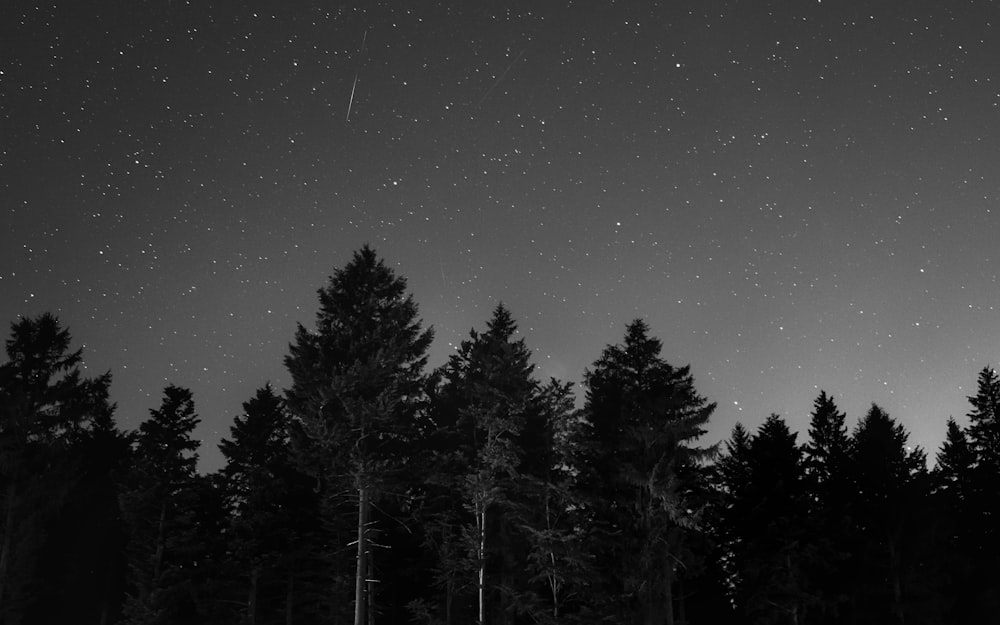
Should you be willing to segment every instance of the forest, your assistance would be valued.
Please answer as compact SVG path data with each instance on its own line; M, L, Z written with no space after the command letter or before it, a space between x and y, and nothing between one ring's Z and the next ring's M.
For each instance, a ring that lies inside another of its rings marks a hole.
M12 321L0 385L0 624L71 623L102 625L245 624L347 624L502 625L602 623L657 625L742 624L977 624L995 622L1000 611L1000 541L997 536L1000 471L1000 379L989 366L980 370L965 428L949 418L944 442L931 463L923 450L910 448L905 427L874 403L851 429L832 396L819 392L803 440L774 414L752 433L739 424L718 446L699 442L716 405L698 393L690 368L667 363L660 342L641 319L627 323L621 343L608 345L584 373L579 406L572 382L538 379L512 311L500 304L439 369L428 371L427 354L434 333L424 325L406 281L365 245L320 288L314 327L298 326L283 363L292 379L288 390L265 385L246 401L220 446L226 465L214 474L198 473L197 409L190 389L169 384L136 432L116 425L110 374L89 378L80 373L83 357L62 321L49 314Z

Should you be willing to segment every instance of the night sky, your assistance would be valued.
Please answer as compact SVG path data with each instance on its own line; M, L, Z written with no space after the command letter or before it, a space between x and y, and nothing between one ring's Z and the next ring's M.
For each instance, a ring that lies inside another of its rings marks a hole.
M643 316L675 366L690 363L698 391L718 404L707 443L726 437L737 419L753 429L774 411L803 432L819 389L832 393L852 424L875 401L902 422L934 459L949 414L964 420L979 368L1000 360L1000 9L988 1L768 1L346 3L72 2L43 6L13 0L0 7L0 321L52 310L84 348L90 376L110 369L122 427L137 428L169 382L192 388L201 418L202 469L221 466L217 443L254 389L270 380L281 389L289 383L282 362L298 321L311 327L317 307L316 290L366 241L407 280L425 321L437 331L430 363L435 366L502 301L512 309L538 365L538 376L578 381L605 345L621 341L627 321Z

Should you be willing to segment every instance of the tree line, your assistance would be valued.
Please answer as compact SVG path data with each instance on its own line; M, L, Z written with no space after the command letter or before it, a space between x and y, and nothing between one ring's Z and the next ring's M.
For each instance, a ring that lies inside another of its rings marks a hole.
M990 367L981 370L965 429L952 419L932 471L921 448L911 449L904 426L874 404L851 430L833 398L822 391L815 402L804 444L776 414L751 433L738 423L722 445L698 444L716 405L697 393L691 371L664 361L661 343L641 319L628 323L622 342L607 346L583 376L584 406L577 410L571 382L535 379L530 353L510 311L500 304L481 330L473 330L441 368L426 371L432 331L424 327L405 282L366 245L321 288L314 327L298 326L285 360L292 386L282 392L266 384L247 400L220 447L226 466L211 475L197 473L199 419L191 391L171 384L136 432L119 429L109 397L110 374L85 379L68 331L49 313L13 322L0 379L0 623L189 624L251 625L417 623L428 625L597 623L686 624L984 623L1000 612L997 527L1000 477L1000 379Z

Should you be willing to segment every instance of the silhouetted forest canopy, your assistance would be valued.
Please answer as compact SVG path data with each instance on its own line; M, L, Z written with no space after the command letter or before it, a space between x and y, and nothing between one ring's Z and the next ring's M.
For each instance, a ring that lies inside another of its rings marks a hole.
M665 361L662 344L641 319L627 324L621 343L607 346L585 372L583 408L576 408L571 382L538 379L513 313L500 304L436 371L426 367L431 335L405 282L366 245L320 289L314 326L297 326L285 360L291 388L262 387L246 401L220 446L226 465L214 474L198 474L197 409L190 390L170 384L136 432L119 429L109 397L111 374L88 378L81 373L83 355L60 320L49 314L12 322L0 387L0 624L348 624L503 625L572 623L711 624L978 624L995 622L1000 611L1000 541L997 536L1000 474L1000 377L988 366L979 372L977 392L969 398L968 426L942 421L946 436L930 470L923 450L910 448L904 426L874 403L851 430L832 396L819 392L803 442L779 415L771 415L754 433L737 424L727 441L711 447L699 442L716 405L698 394L691 370Z

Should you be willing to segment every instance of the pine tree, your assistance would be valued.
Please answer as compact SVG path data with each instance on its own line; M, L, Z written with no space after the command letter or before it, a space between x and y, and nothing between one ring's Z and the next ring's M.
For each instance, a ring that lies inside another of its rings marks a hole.
M942 601L945 605L945 622L963 625L984 622L983 618L975 615L977 592L970 592L979 582L973 571L980 544L976 529L974 477L975 456L965 430L951 417L946 423L946 437L936 458L936 465L933 473L935 517L938 521L935 545L937 549L938 574L942 577L939 584L943 594Z
M991 618L1000 612L1000 601L995 590L1000 584L1000 575L995 564L1000 556L1000 531L997 527L1000 516L1000 377L992 367L985 367L979 372L976 394L968 398L972 408L968 414L969 422L967 433L969 447L974 457L973 464L969 473L970 478L966 494L969 501L969 521L970 540L975 546L971 591L974 595L972 615Z
M366 611L375 600L368 570L374 556L370 548L372 507L376 502L397 491L396 484L403 479L408 440L413 439L414 415L422 389L423 371L433 332L421 330L416 304L406 292L406 282L383 263L369 247L365 246L319 290L320 309L317 314L315 332L299 326L285 362L292 377L292 388L287 391L287 401L300 429L298 452L301 462L322 480L328 510L337 510L339 495L347 489L356 495L356 551L354 585L354 625L366 625Z
M875 404L859 422L853 434L852 457L853 478L856 491L852 521L857 526L858 535L851 575L855 588L853 594L856 611L853 617L865 622L904 623L911 602L920 598L919 593L910 594L907 587L909 579L920 566L920 543L912 538L919 535L911 525L914 518L920 518L920 504L929 488L925 456L919 448L910 451L907 445L908 436L904 427ZM924 582L912 580L912 586L918 590Z
M705 432L703 428L715 407L696 393L689 367L675 368L660 358L662 343L649 335L648 326L639 319L627 325L624 344L608 346L584 377L587 390L584 412L587 424L581 437L580 486L586 495L585 505L591 532L588 542L605 577L594 609L630 622L674 624L674 589L684 563L681 557L686 534L698 527L704 504L693 492L703 461L714 455L714 449L694 448L691 443Z
M582 598L586 588L593 578L592 564L584 548L579 503L574 485L575 440L580 422L574 403L572 384L551 379L538 391L537 402L541 408L541 446L526 452L531 462L522 463L519 492L522 505L515 509L518 524L527 539L527 571L533 584L518 600L535 623L552 623L565 622Z
M244 620L250 625L283 615L295 614L294 589L297 571L308 568L307 557L296 548L311 539L317 513L311 486L307 476L296 470L292 462L288 418L281 398L275 394L271 386L267 385L257 391L253 398L243 404L243 414L237 415L231 428L231 438L220 441L220 450L228 462L222 471L228 507L232 514L230 525L231 544L245 592ZM288 605L290 594L293 604Z
M525 450L528 425L538 417L536 402L537 384L533 379L530 352L522 339L515 339L517 327L509 311L502 304L497 306L483 334L473 330L444 368L442 398L453 409L451 415L442 414L442 428L454 430L450 436L459 451L456 469L463 471L462 482L457 485L462 493L466 513L461 527L469 558L463 569L475 571L476 621L482 625L487 621L487 602L493 607L490 622L505 622L513 612L508 609L513 589L513 512L518 502L518 478L524 468Z
M191 516L196 496L196 473L198 440L193 437L193 432L199 421L190 389L169 384L164 390L160 408L150 410L150 417L141 424L136 436L132 468L122 500L123 511L129 531L129 546L128 550L130 593L125 609L129 624L150 623L162 618L175 622L193 609L187 598L182 596L184 581L182 570L193 565L189 550L194 526Z
M850 457L851 441L846 424L846 415L838 409L832 397L821 391L815 401L810 420L809 438L804 448L804 462L806 486L810 494L808 532L804 540L813 554L809 562L810 589L816 600L815 617L819 622L834 623L843 622L849 581L848 562L854 541L850 502L854 488L851 479Z
M735 605L743 601L741 593L744 583L742 567L746 544L750 539L742 529L741 525L756 505L747 498L752 484L751 463L751 435L739 421L733 428L729 438L725 443L724 450L714 467L715 486L720 492L716 503L717 509L714 519L713 533L720 544L722 565L726 578L726 585L729 590L729 602Z
M780 416L772 414L766 419L750 442L748 454L749 480L736 505L740 514L735 520L740 547L736 553L736 565L740 582L736 603L748 621L760 623L793 623L805 621L812 602L806 590L805 572L808 564L805 546L807 504L802 453L796 442L796 436Z
M30 607L31 597L39 594L30 588L39 557L45 544L46 527L58 514L59 501L71 490L75 478L68 463L72 446L87 437L104 415L110 424L111 407L107 400L110 374L87 380L81 376L82 350L70 351L71 334L49 313L32 319L23 318L11 325L11 336L6 342L7 362L0 366L0 487L3 493L0 503L0 620L13 624Z

